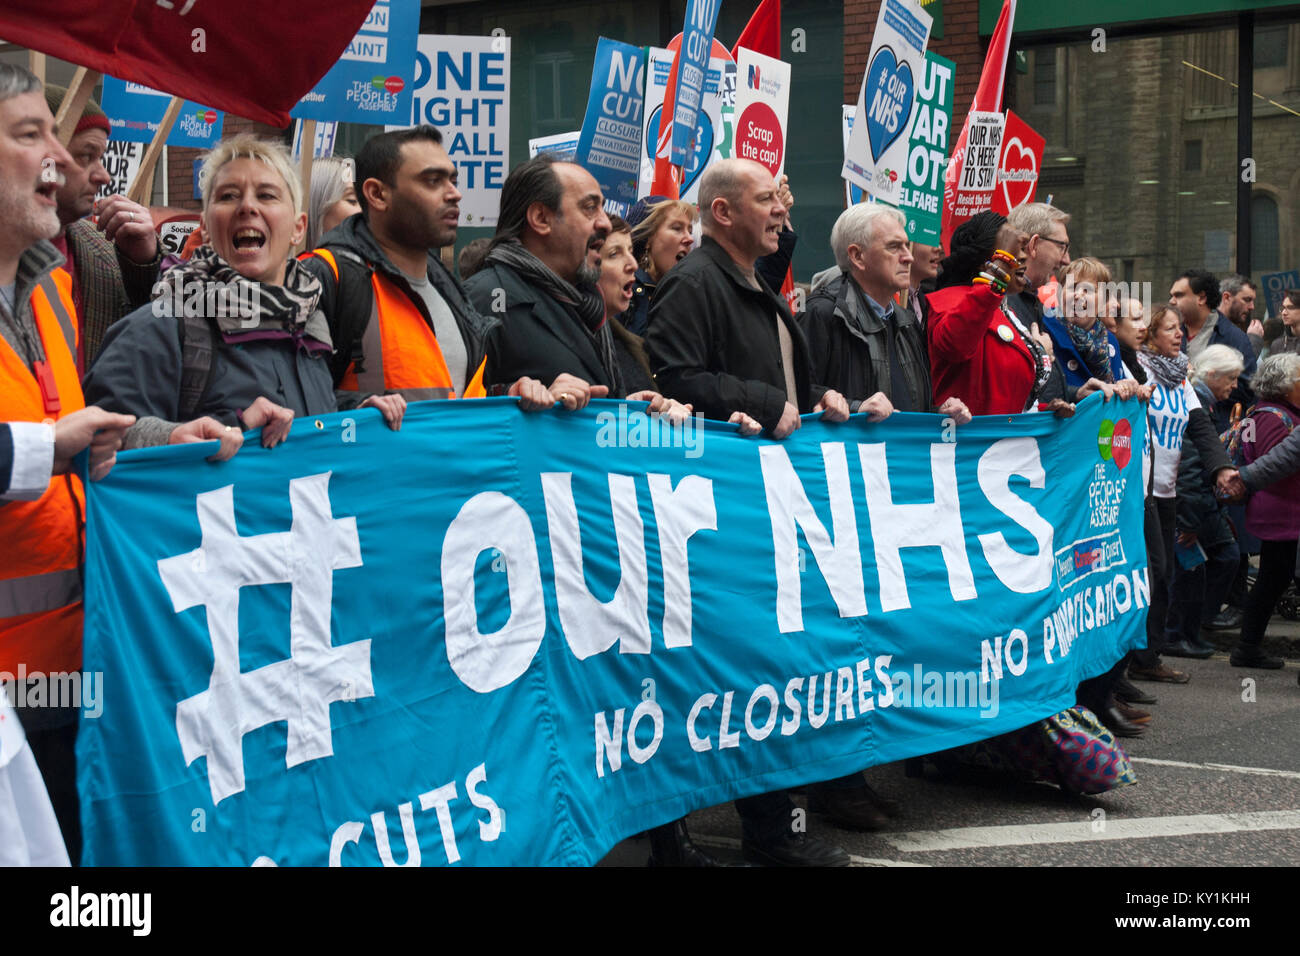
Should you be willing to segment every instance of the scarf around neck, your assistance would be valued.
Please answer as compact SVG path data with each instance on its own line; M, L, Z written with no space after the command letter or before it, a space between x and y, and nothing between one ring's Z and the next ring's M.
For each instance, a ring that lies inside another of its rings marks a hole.
M1025 412L1034 409L1051 373L1051 364L1043 347L1024 325L1014 310L1008 306L1004 298L999 307L1002 313L1014 326L1031 355L1035 374L1034 382L1024 407Z
M1177 356L1172 358L1148 351L1142 351L1141 360L1156 379L1159 384L1170 389L1178 388L1186 378L1189 361L1186 354L1180 352Z
M610 397L624 397L624 392L612 334L605 317L604 300L598 289L591 283L575 285L563 279L516 239L502 241L486 255L486 263L497 263L514 269L527 284L536 286L577 318L592 340L610 382Z
M1083 360L1091 376L1108 383L1114 383L1114 376L1111 366L1108 335L1104 323L1099 319L1094 321L1092 328L1085 329L1070 322L1065 323L1071 342Z
M197 312L215 323L225 342L231 344L247 341L286 338L292 339L298 349L309 352L333 351L327 320L318 306L322 290L321 283L295 259L288 260L283 283L279 285L248 279L236 271L208 245L197 250L191 259L168 270L159 280L165 288L155 298L169 303L174 316Z

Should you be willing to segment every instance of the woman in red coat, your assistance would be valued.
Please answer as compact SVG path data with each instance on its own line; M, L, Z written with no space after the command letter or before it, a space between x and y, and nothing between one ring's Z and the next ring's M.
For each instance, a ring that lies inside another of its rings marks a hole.
M930 313L927 330L935 405L960 394L973 414L1014 414L1037 409L1052 370L1050 339L1026 328L1003 301L1006 294L1017 294L1025 288L1022 236L999 214L984 211L956 228L951 238L950 254L943 262L937 290L927 297ZM1069 415L1073 407L1058 397L1043 406Z

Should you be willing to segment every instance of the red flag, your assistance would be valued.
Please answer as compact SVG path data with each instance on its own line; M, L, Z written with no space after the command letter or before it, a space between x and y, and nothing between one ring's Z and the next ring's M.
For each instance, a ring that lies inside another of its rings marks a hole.
M960 134L952 151L945 175L945 190L941 234L941 246L947 251L952 231L961 222L952 218L957 196L957 187L963 166L968 137L971 111L1001 112L1004 80L1015 14L1015 0L1005 0L989 46L976 93Z
M680 199L680 187L683 177L681 168L671 163L670 159L679 55L683 35L679 34L671 40L666 48L675 54L668 75L664 103L661 111L656 146L655 172L651 187L650 195L658 195L673 199ZM732 59L731 55L715 37L710 54L711 58Z
M0 33L10 42L80 65L277 127L289 125L288 111L328 72L360 28L373 5L373 0L331 0L327 3L253 0L223 0L219 3L172 0L165 6L151 0L6 0L0 19Z
M675 199L680 198L681 168L671 163L670 158L677 79L682 34L680 33L669 42L667 47L674 55L668 76L664 102L660 114L656 144L655 169L650 194Z
M781 11L780 0L761 0L758 6L743 30L731 52L733 59L737 58L741 46L774 59L781 59Z

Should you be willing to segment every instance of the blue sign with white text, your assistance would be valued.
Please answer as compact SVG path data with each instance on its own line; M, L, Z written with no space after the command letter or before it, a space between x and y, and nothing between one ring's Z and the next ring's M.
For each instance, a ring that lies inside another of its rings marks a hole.
M1143 406L1095 397L1067 421L1045 414L989 416L960 427L937 415L897 414L876 425L860 414L839 425L811 416L784 442L740 436L733 426L697 418L675 427L644 415L645 404L597 401L581 412L523 412L509 398L413 403L396 433L371 408L296 421L285 445L265 451L253 431L230 463L208 464L202 444L124 451L105 480L88 484L85 669L102 674L101 716L82 719L77 748L86 865L300 865L593 864L623 837L718 803L955 746L1022 728L1075 704L1075 687L1144 642L1149 587L1143 542L1141 463L1098 435L1145 439Z
M1269 317L1279 317L1283 298L1287 290L1300 289L1300 271L1296 270L1265 274L1260 277Z
M419 0L379 0L336 63L290 112L293 118L377 125L394 124L405 125L410 115L420 8Z
M600 185L606 199L629 205L636 202L642 134L642 112L646 56L643 48L600 37L598 42L587 108L576 154L576 162L588 170Z
M696 117L700 110L711 53L716 22L721 0L688 0L681 44L678 54L677 87L673 99L674 107L672 139L670 158L673 165L683 166L691 147L691 140L696 130Z
M137 83L124 81L104 74L101 106L108 117L112 131L109 138L120 141L149 143L154 139L172 96ZM166 141L167 146L209 149L221 139L225 113L187 100L183 104Z

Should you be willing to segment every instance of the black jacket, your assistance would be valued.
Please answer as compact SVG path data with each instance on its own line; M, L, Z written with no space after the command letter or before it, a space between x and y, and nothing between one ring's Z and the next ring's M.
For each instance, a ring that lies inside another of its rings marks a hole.
M489 261L465 283L468 296L479 310L498 319L486 337L487 363L484 378L485 386L503 386L527 375L549 386L560 373L569 373L591 384L612 386L611 377L602 360L592 335L584 328L578 316L537 287L527 284L512 267ZM612 393L610 397L621 398L640 390L655 388L639 339L611 320L615 354L624 388L622 396Z
M357 213L321 238L320 247L334 252L340 271L338 282L326 261L317 256L305 256L301 262L323 285L320 307L326 315L335 349L332 370L336 387L353 363L358 370L364 366L363 336L371 315L373 292L370 277L372 268L391 281L411 300L432 331L433 323L422 297L413 291L403 274L387 257L369 229L363 214ZM433 287L445 301L453 314L465 345L467 360L467 378L472 377L485 355L485 338L494 321L475 310L460 282L431 250L427 259L427 274Z
M761 257L755 263L755 271L770 287L779 292L789 269L798 235L788 226L780 233L778 250L770 255ZM636 283L632 300L622 319L627 330L643 338L648 333L649 307L658 283L644 269L638 268L635 275Z
M827 389L812 382L808 343L782 298L759 277L760 289L753 288L721 245L706 235L700 247L690 253L661 280L652 301L647 341L652 367L664 394L681 402L693 404L696 412L725 421L734 411L743 411L771 430L781 419L787 399L776 321L784 322L792 338L797 395L789 398L802 414L810 412Z
M883 392L899 405L903 400L893 395L889 355L889 332L885 322L892 322L894 348L910 397L906 404L916 411L932 411L932 394L924 335L911 310L891 308L891 317L878 317L870 307L856 282L848 276L832 291L825 286L807 300L807 308L799 317L799 322L808 340L811 354L813 379L842 393L855 413L861 402L877 392Z
M1223 503L1215 495L1214 462L1208 462L1202 457L1197 441L1190 441L1185 438L1182 447L1177 481L1176 530L1196 533L1200 543L1206 547L1232 541L1234 537Z

